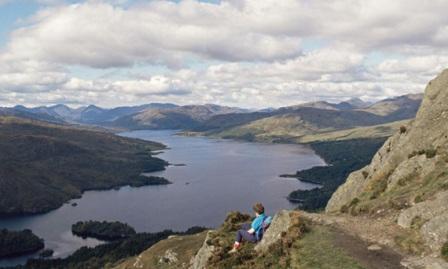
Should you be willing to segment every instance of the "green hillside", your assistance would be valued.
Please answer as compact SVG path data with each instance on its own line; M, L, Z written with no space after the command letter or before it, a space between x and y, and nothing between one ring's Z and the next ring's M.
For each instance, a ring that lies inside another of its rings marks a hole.
M112 188L117 186L128 185L138 186L152 183L152 179L139 175L143 172L163 170L167 163L160 159L151 156L151 151L161 149L165 146L158 143L120 137L106 132L96 131L46 123L12 117L0 117L0 215L39 213L55 209L71 198L79 197L83 191L87 190Z

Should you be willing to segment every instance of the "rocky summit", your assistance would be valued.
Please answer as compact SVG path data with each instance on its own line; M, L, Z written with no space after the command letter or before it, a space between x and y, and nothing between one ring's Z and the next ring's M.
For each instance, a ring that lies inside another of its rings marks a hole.
M448 70L444 70L438 77L430 81L425 91L425 97L415 119L406 126L402 126L399 132L390 137L374 157L371 164L358 171L353 172L346 181L333 195L326 208L327 213L349 212L353 215L373 215L396 214L397 224L403 228L415 230L415 239L422 243L422 255L436 257L444 256L441 250L448 240ZM429 264L427 268L440 268ZM418 264L423 262L416 260L413 264Z

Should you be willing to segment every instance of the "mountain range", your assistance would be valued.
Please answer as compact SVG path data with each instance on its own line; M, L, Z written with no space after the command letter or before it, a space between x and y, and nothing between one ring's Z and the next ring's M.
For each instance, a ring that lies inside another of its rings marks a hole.
M294 137L322 131L330 131L365 126L376 125L405 119L409 119L414 117L422 98L421 94L415 94L392 98L373 103L365 102L357 98L338 103L331 103L323 101L313 102L275 109L271 108L255 111L246 109L209 104L203 105L188 105L182 106L166 103L153 103L136 106L126 106L107 109L92 105L76 108L71 108L65 105L44 106L29 108L20 105L10 108L0 108L0 115L11 115L57 123L71 123L97 125L107 127L126 129L181 129L189 131L203 132L208 135L238 138L247 138L254 137L263 140L267 137L275 138L277 136Z

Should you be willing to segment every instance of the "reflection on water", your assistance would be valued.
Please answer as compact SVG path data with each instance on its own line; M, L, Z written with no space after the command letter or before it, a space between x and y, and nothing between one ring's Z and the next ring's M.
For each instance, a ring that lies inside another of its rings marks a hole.
M315 186L292 179L278 178L280 174L291 173L325 163L306 146L251 143L195 137L175 136L173 131L134 131L120 134L125 136L162 142L170 148L157 156L174 164L185 164L185 166L171 166L165 171L152 174L165 177L175 184L164 186L149 186L138 188L124 187L118 190L100 191L87 191L80 200L76 198L77 208L67 204L49 213L37 216L0 219L0 228L7 228L17 230L28 228L45 240L46 247L55 250L55 257L65 257L81 246L93 246L102 242L91 239L86 240L73 236L70 231L71 225L80 220L99 220L120 221L128 223L138 231L156 232L164 229L183 230L195 225L215 227L223 221L227 212L233 210L249 211L252 204L257 201L263 202L269 215L279 209L294 207L284 197L294 189L309 189ZM22 258L0 261L0 266L16 264L27 259Z

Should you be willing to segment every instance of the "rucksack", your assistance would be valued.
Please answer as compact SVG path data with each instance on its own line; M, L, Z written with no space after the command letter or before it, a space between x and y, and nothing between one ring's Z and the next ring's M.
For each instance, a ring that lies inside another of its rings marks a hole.
M270 216L265 216L262 223L261 227L256 233L256 237L257 241L261 241L262 237L265 232L269 227L272 221L272 217Z

